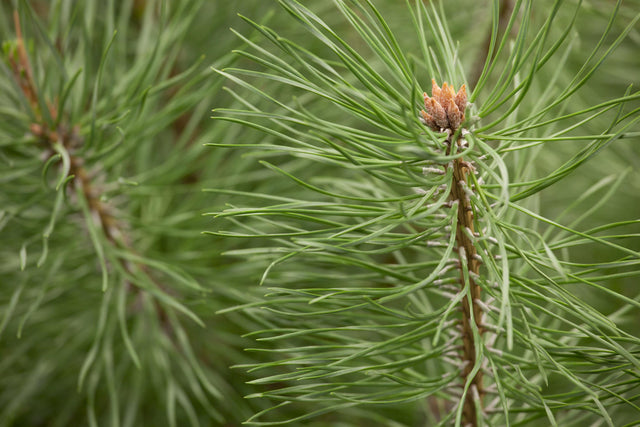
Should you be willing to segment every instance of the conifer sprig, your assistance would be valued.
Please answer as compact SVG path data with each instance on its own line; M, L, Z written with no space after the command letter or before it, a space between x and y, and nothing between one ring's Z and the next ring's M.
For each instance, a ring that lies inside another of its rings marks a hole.
M201 191L201 182L228 187L235 181L250 186L251 176L239 178L228 170L242 170L243 162L220 152L204 151L202 143L225 133L223 127L212 129L206 115L221 85L211 85L210 61L228 65L234 42L220 23L232 12L228 7L208 5L201 1L151 2L3 2L0 6L0 31L3 47L0 63L0 214L0 322L0 425L199 425L249 417L251 413L226 366L243 359L235 330L252 321L231 316L213 328L213 312L224 304L246 301L250 294L226 290L226 282L236 282L233 265L226 265L216 281L210 281L220 247L211 249L199 233L205 226L200 214L213 198ZM193 47L202 31L214 28L222 41L207 51L209 60L203 60L202 42Z
M637 377L631 373L639 366L639 338L622 327L617 313L594 307L582 295L609 297L637 307L637 298L608 287L619 277L637 277L638 251L607 230L638 223L616 220L581 229L578 222L567 225L537 212L542 191L552 188L619 139L635 137L640 117L632 106L638 93L623 92L596 106L585 106L579 97L596 71L629 34L638 16L619 28L619 2L610 14L598 44L574 75L563 73L577 36L574 25L583 10L581 3L517 1L503 34L498 38L499 1L493 1L494 20L487 62L470 96L464 119L454 91L433 86L431 96L421 97L420 86L434 79L461 87L465 75L442 10L418 1L402 10L412 18L417 42L414 53L395 38L393 27L370 0L332 2L352 28L338 33L318 15L295 0L283 0L279 3L322 48L306 49L303 37L293 40L247 19L265 38L264 43L253 43L238 54L257 63L257 68L217 70L228 79L237 98L258 97L272 103L271 110L245 100L245 110L217 109L217 118L261 130L270 136L254 155L273 157L261 163L301 188L298 195L245 194L247 202L216 214L218 219L231 219L234 228L212 233L255 238L255 248L230 253L251 260L271 260L260 282L270 288L263 302L240 307L257 317L260 306L273 315L267 328L253 335L261 345L252 350L280 356L275 362L244 365L257 375L254 385L276 385L250 396L272 399L277 404L248 420L257 426L294 422L336 411L346 417L360 405L387 404L387 408L413 408L412 414L388 409L397 423L439 425L522 425L536 420L553 425L575 425L596 419L612 426L637 416ZM536 157L565 139L583 144L550 174L540 176L532 167ZM607 261L575 261L595 246L606 253ZM279 155L291 156L310 167L289 170ZM565 198L569 213L588 198L586 194L575 201ZM286 412L290 406L300 407L300 414ZM302 409L314 402L314 412Z

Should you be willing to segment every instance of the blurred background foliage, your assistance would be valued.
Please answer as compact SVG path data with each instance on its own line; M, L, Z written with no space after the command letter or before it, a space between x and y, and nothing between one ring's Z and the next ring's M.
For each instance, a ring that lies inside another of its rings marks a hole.
M260 300L264 290L256 286L270 261L222 255L260 245L259 241L203 236L202 231L211 228L211 218L204 215L244 201L234 190L286 196L300 191L299 186L257 163L270 158L303 179L319 174L345 176L346 172L329 165L257 150L252 152L203 146L207 143L265 142L271 136L210 119L212 107L239 105L222 87L224 81L210 69L232 65L255 66L230 52L244 45L229 26L252 38L251 29L237 14L279 29L292 40L304 34L273 1L260 0L5 1L0 2L0 35L3 45L0 80L0 426L122 425L127 426L196 425L237 426L268 404L245 396L260 391L261 385L246 384L253 374L229 366L268 361L268 354L243 351L253 343L242 335L271 325L266 312L254 317L242 312L215 313L231 306ZM607 222L637 219L640 208L640 149L637 141L622 140L532 202L544 216L558 217L570 199L595 187L610 188L616 209L599 209L581 221L585 230ZM483 62L491 12L480 1L444 1L448 25L470 82ZM593 77L578 109L624 94L628 84L639 85L640 37L637 26ZM579 67L607 24L609 1L584 3L565 68ZM416 425L410 405L379 408L379 413L352 408L349 412L306 422L310 425L368 425L373 418L380 424ZM416 51L418 41L407 24L404 1L382 0L375 2L407 51ZM529 159L531 176L542 176L574 154L579 142L564 142ZM633 298L638 294L633 277L607 281L611 289ZM639 2L627 1L614 25L623 28L634 18ZM624 230L629 248L640 250L640 231L635 223ZM322 15L348 40L350 29L337 14ZM599 246L577 255L587 260L611 258L606 248ZM629 312L620 326L637 335L640 312ZM599 310L611 311L619 301L583 296ZM318 0L304 2L322 12L330 9L330 2ZM299 42L310 50L324 48L310 38ZM562 218L568 224L582 214L576 209ZM300 102L310 109L323 107L304 97ZM420 83L426 88L432 76L419 76ZM293 95L283 87L279 96L286 100ZM314 410L300 406L295 413Z

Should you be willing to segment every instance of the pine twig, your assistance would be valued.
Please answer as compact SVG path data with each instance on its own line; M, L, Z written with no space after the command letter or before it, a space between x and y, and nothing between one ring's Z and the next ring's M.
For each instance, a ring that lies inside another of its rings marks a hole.
M480 260L472 238L474 234L473 207L468 193L470 189L467 177L474 167L459 156L444 168L453 168L450 198L451 203L458 205L457 215L456 238L459 260L460 288L464 289L468 279L470 299L462 298L462 325L461 329L462 349L461 361L463 383L470 383L469 391L465 395L463 406L463 420L465 425L478 426L477 405L481 403L484 397L483 374L480 369L471 379L473 369L476 364L476 347L480 344L474 340L474 327L481 337L484 330L482 326L482 305L475 301L481 301L481 290L474 277L478 277L480 266ZM461 127L467 103L466 88L464 84L457 93L445 82L441 88L432 79L432 96L424 95L425 109L420 112L422 122L433 130L447 133L446 146L447 155L455 154L458 148L463 148L467 145ZM466 264L468 271L468 275L463 271Z
M456 234L456 239L460 260L460 287L465 288L465 277L462 267L464 261L468 267L468 280L470 288L471 303L468 298L462 298L462 331L463 351L462 358L463 368L462 377L464 382L468 382L476 362L476 347L479 343L475 342L473 330L475 326L481 336L484 331L482 324L482 318L483 314L481 305L476 302L481 299L481 289L474 278L479 274L480 265L477 250L469 234L473 235L474 231L473 214L473 208L467 192L469 187L467 177L470 170L470 164L458 157L452 162L453 174L450 199L458 202ZM483 377L482 370L479 370L470 381L470 390L476 388L478 399L470 391L466 395L463 410L464 424L478 425L476 410L477 402L482 402L484 396ZM452 134L447 140L450 151L456 144L459 148L465 139L459 138L455 141ZM470 233L465 232L470 229Z
M30 132L46 146L49 158L54 152L53 148L55 144L61 144L69 153L69 174L70 180L83 195L87 202L91 216L87 221L92 220L97 223L109 243L115 248L121 248L131 252L135 252L128 234L124 231L126 227L112 214L112 208L101 199L102 194L96 187L94 183L94 176L86 169L84 158L73 154L76 148L82 146L84 142L77 125L71 126L61 121L54 129L50 129L44 118L40 108L40 98L34 82L32 67L25 46L18 14L15 10L13 15L16 34L16 55L9 55L9 65L13 74L35 115L35 120L30 126ZM168 293L168 289L154 278L148 268L144 265L119 259L123 269L134 276L139 270L159 287L162 291ZM166 311L154 297L153 302L158 316L168 336L173 336ZM60 113L50 101L44 100L53 121L57 123ZM139 288L126 280L125 285L128 290L136 293L138 298L146 294Z

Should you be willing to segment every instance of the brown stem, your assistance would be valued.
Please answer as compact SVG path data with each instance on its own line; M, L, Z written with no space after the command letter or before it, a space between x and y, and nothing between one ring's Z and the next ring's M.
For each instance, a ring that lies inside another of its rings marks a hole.
M485 63L488 58L491 39L491 25L490 27L484 41L482 49L478 53L478 55L474 63L473 70L470 80L470 87L475 88L476 85L482 73ZM513 7L513 0L501 0L499 8L498 37L505 32Z
M462 361L464 366L461 376L466 384L476 363L476 343L472 329L476 328L480 336L484 331L482 324L482 314L481 307L475 302L481 299L481 289L474 279L479 274L480 266L477 251L471 237L474 233L473 208L465 188L469 188L467 175L473 167L461 158L453 160L453 178L451 196L451 201L458 201L458 218L456 230L456 239L460 260L460 286L464 289L465 281L462 266L465 262L469 272L468 279L470 288L471 302L465 297L462 301ZM463 415L464 425L478 426L476 406L482 402L484 396L483 377L482 370L479 370L471 380L471 385L466 395L463 407ZM453 151L453 144L459 144L461 140L454 141L449 137L449 152ZM478 402L473 390L475 389L480 398Z

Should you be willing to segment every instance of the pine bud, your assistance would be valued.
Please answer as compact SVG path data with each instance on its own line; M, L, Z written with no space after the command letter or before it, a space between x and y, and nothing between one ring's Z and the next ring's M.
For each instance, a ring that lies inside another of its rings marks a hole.
M445 82L441 89L432 78L432 96L430 97L424 92L424 101L425 109L420 111L422 122L434 131L441 131L446 128L454 131L459 127L464 120L464 115L467 102L466 86L462 85L457 94L452 86Z

